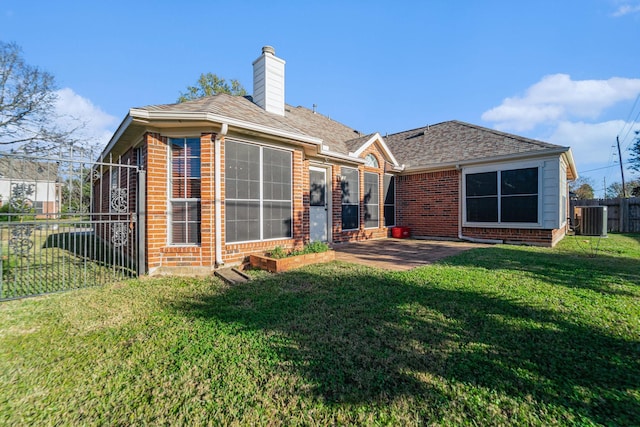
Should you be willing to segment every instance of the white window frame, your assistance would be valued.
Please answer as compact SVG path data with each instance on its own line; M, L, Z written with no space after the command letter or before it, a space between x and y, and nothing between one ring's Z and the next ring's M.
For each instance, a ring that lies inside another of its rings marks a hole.
M495 165L491 165L479 167L465 168L462 174L462 210L463 226L468 227L514 228L541 228L543 223L543 193L544 169L542 160L534 162L510 163ZM534 223L501 222L500 214L502 197L501 192L501 172L506 171L530 168L538 168L537 203L537 215L538 221ZM466 176L476 174L489 172L497 172L497 196L498 222L471 222L467 220L467 199Z
M384 193L384 176L388 176L393 178L394 185L393 192L393 198L394 202L393 205L394 219L393 224L386 225L386 217L384 214L386 206L392 206L384 203L385 199L385 194L382 194L383 204L382 203L383 221L384 219L383 227L395 227L397 223L396 218L397 220L397 208L396 210L397 202L397 175L384 173L383 178L383 182L382 189Z
M167 155L168 163L167 168L168 172L167 177L168 202L167 217L167 245L174 247L199 247L202 243L202 231L200 231L199 242L197 243L173 243L173 207L172 202L191 202L195 201L200 203L200 212L202 209L202 197L198 198L173 198L173 155L171 147L171 140L177 140L196 139L200 140L200 185L201 197L202 195L202 165L201 161L202 149L202 142L200 136L172 136L167 138ZM187 228L187 236L188 234L188 219L186 220ZM200 219L200 226L202 230L202 219Z
M235 139L229 140L228 138L227 142L243 144L255 146L259 147L259 174L260 178L259 195L259 223L260 239L225 242L227 244L242 244L260 242L276 241L281 240L289 240L293 238L294 226L294 204L293 189L294 185L293 176L294 172L293 153L294 150L286 148L271 145L245 141ZM290 180L291 184L290 195L290 202L291 206L290 210L291 222L291 236L287 237L279 237L267 239L263 239L264 233L264 226L263 222L264 218L263 204L264 200L263 162L263 148L273 149L286 152L289 152L291 164ZM256 199L239 199L227 198L225 194L225 199L224 208L226 217L226 201L256 201ZM224 229L225 227L225 236L227 227L225 219Z
M379 163L377 159L374 155L370 153L365 156L365 166L376 168L379 168Z
M355 205L357 208L357 224L356 228L344 229L343 227L341 231L352 231L360 229L360 202L361 198L360 189L360 171L358 168L346 167L341 167L341 181L343 175L342 173L345 169L354 170L357 172L357 176L358 178L357 182L358 194L358 200L354 203L349 203L345 204L341 199L341 227L344 222L342 218L342 206L346 205L351 206Z
M365 229L375 229L380 228L380 173L374 172L364 171L363 182L365 185L365 191L366 189L366 178L367 174L376 176L377 181L378 195L378 199L376 204L378 212L377 225L375 226L371 226L367 227L366 223L368 222L365 218L364 223ZM362 196L363 203L363 207L365 207L364 197L364 193Z

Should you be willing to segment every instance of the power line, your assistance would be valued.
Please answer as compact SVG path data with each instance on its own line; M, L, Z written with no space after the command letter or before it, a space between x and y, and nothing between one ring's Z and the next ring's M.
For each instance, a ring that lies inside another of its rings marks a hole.
M610 165L602 167L592 169L584 171L580 171L580 175L586 174L587 173L604 169L610 168L614 166L614 164L610 164Z
M630 120L636 107L637 106L640 99L640 94L639 92L627 117L627 118L624 123L622 128L618 134L619 135L621 135L627 126L628 124L629 128L623 138L622 137L623 143L626 139L633 126ZM640 110L634 121L634 123L638 121L638 117L640 117Z

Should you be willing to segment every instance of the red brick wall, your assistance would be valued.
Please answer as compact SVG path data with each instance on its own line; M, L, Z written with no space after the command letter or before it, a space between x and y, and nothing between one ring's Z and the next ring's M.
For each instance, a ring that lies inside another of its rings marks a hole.
M507 228L464 227L463 228L463 236L484 239L493 239L502 240L506 243L523 244L528 244L544 246L554 246L564 235L564 229L553 230L549 229L529 229Z
M396 225L411 227L411 236L438 237L457 238L458 234L459 204L459 171L455 170L442 171L399 176L396 181Z
M167 205L169 196L167 192L167 163L168 159L167 144L167 138L155 133L149 133L145 135L146 157L146 168L147 172L146 181L147 186L146 197L146 223L147 227L146 244L147 265L150 272L162 265L163 257L162 249L167 245Z
M396 195L397 225L410 227L412 236L458 238L459 206L459 171L455 170L442 171L407 175L398 177ZM554 246L564 235L564 230L504 228L476 227L463 227L463 236L482 239L502 240L508 243L517 243L547 246Z

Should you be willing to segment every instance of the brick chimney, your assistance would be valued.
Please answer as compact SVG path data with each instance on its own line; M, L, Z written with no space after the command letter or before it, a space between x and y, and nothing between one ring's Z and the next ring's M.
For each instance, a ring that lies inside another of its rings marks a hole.
M275 51L273 47L265 45L262 49L262 55L253 62L253 101L266 111L284 116L285 112L284 81L284 75L285 61L275 56Z

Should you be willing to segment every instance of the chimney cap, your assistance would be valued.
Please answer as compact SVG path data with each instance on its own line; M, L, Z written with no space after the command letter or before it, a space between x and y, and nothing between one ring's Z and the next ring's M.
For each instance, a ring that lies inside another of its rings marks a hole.
M267 45L263 47L262 48L262 53L264 54L268 53L275 56L275 49L271 46Z

